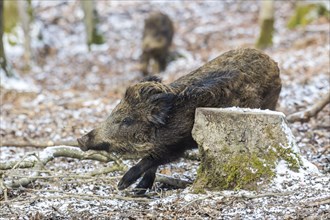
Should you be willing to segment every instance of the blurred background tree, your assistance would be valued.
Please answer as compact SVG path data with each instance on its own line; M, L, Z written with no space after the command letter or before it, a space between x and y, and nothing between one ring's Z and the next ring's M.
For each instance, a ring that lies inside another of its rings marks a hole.
M17 3L18 13L22 27L24 35L24 52L23 57L25 65L28 69L30 67L30 63L32 59L31 54L32 54L31 49L31 37L30 33L31 27L31 23L33 19L33 10L31 4L31 0L18 0Z
M4 25L4 1L0 1L0 57L1 71L3 71L7 77L11 77L13 76L13 72L11 71L10 70L9 66L8 66L6 57L4 47L3 41Z
M303 27L307 25L320 17L324 16L328 18L329 20L330 15L329 8L326 7L330 5L329 1L298 1L296 4L295 11L291 18L290 17L289 21L287 25L289 29L292 29L298 26L302 26Z
M274 20L275 22L274 13L274 1L272 0L266 0L261 2L261 8L259 16L260 28L260 33L258 38L256 42L256 47L260 49L263 49L271 45L272 45L272 41L274 29Z
M9 63L7 61L5 54L4 41L7 40L9 44L14 45L19 42L19 37L15 27L20 23L22 26L24 41L23 59L25 67L28 68L30 67L31 57L31 41L30 28L33 17L33 12L31 2L31 0L13 1L6 0L8 1L1 1L1 49L0 47L1 53L1 66L4 71L8 77L12 77L14 75L13 71L10 67ZM4 33L9 34L6 39L4 37Z
M98 28L98 26L99 20L97 11L95 7L95 2L91 0L87 1L81 1L82 8L84 12L84 21L86 29L86 34L88 49L90 50L91 43L92 44L103 44L105 41L103 37Z
M287 25L289 29L293 29L299 26L303 27L309 24L320 17L324 16L328 19L330 18L329 5L329 1L296 1L295 4L296 4L294 13L289 20ZM255 44L256 47L260 49L264 49L272 45L272 40L274 31L275 13L274 0L265 0L261 1L261 5L259 17L260 27L260 33Z

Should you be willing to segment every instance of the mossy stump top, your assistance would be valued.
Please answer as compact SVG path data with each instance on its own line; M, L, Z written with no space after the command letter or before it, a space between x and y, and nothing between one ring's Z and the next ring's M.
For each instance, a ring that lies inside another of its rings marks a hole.
M198 144L201 157L201 162L193 188L195 192L199 192L205 189L214 190L239 189L256 190L259 186L271 181L276 175L275 170L277 163L283 159L286 163L288 168L294 171L298 171L302 164L300 156L291 131L286 123L285 116L283 113L267 110L234 108L198 108L196 111L195 122L192 133L193 137Z

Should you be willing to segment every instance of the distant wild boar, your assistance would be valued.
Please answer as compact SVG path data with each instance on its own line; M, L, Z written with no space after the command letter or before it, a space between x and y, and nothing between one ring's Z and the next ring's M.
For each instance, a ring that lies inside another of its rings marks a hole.
M141 57L141 70L144 75L148 75L150 71L148 70L150 61L154 61L152 68L152 73L158 73L161 71L165 70L170 46L172 41L174 30L172 22L168 16L160 12L153 12L145 21L144 31L143 32L142 49L143 51Z
M136 181L139 177L144 176L136 188L145 189L136 192L143 193L147 189L152 187L158 166L171 162L181 157L187 149L197 148L197 144L192 137L191 131L193 126L196 107L226 107L235 106L248 108L275 109L281 88L281 81L277 64L265 54L255 49L239 49L229 51L225 53L192 72L167 85L162 83L157 77L150 77L139 83L128 87L124 97L106 120L89 133L78 139L79 144L82 150L103 150L125 154L139 154L143 158L136 165L129 169L118 184L118 189L125 189Z

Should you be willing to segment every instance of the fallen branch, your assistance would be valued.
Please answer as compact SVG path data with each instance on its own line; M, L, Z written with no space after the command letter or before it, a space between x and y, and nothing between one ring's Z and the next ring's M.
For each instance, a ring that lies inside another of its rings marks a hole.
M41 177L39 173L44 173L42 168L50 161L57 157L61 157L74 158L82 160L95 160L103 162L113 161L117 164L110 167L95 170L87 175L81 176L75 176L75 178L86 178L107 173L124 169L124 166L120 159L106 152L98 151L92 151L82 152L79 148L66 146L59 146L55 147L49 147L40 152L32 153L27 155L19 160L15 160L3 162L0 162L0 170L2 174L2 180L5 175L4 170L16 169L27 168L34 168L33 174L27 177L14 175L11 177L19 177L19 179L3 181L0 190L0 194L7 192L7 188L16 188L26 186L31 183L39 179L54 178L57 176L51 176L49 177L45 176ZM184 188L192 184L192 182L174 178L166 176L161 174L157 174L156 181L173 186L177 188ZM68 175L67 178L71 178ZM61 178L60 176L57 178Z
M17 180L13 180L5 181L4 183L4 187L7 188L18 188L22 186L26 186L38 179L38 177L40 174L40 172L38 171L34 171L31 176L27 177L24 177ZM1 193L1 188L0 190L0 195Z
M317 200L317 201L305 203L304 205L310 207L318 206L328 204L330 204L330 197L325 197L325 198Z
M287 196L293 193L291 192L286 192L276 193L271 192L267 193L259 194L252 195L254 194L243 194L235 196L234 197L238 198L242 198L253 199L267 197L276 197Z
M65 157L78 159L83 160L95 160L103 162L115 161L116 163L120 163L117 158L105 152L99 151L90 151L84 152L79 149L80 148L65 146L59 146L55 147L49 147L40 152L34 153L27 155L27 157L22 160L13 160L4 162L0 162L0 170L6 170L16 168L29 168L34 167L38 160L34 155L38 154L41 162L45 165L50 161L57 157Z
M3 191L4 197L4 201L7 201L8 200L7 189L5 186L4 182L3 181L3 176L2 178L3 174L0 174L0 191Z
M156 178L155 181L158 182L173 186L177 188L186 188L187 186L192 184L192 182L175 178L171 177L161 174L156 174Z
M75 180L79 179L79 182L86 182L99 181L99 178L94 176L93 172L82 175L63 175L39 176L34 178L39 179L44 179L48 180L53 179L60 179L63 181L68 182L71 180ZM115 176L111 177L102 177L102 182L107 181L111 181L116 180L121 178L123 176ZM111 172L120 170L122 169L115 165L108 168L112 171ZM17 175L10 175L11 177L20 178L24 178L27 176ZM39 184L42 185L42 183Z
M306 110L305 111L297 112L287 116L287 121L290 122L290 123L299 121L300 122L306 122L310 120L310 118L315 117L316 117L319 112L328 104L330 103L330 93L328 93L318 102Z
M18 175L11 175L11 177L22 178L15 182L16 186L12 186L9 188L17 188L21 186L25 186L34 181L38 179L60 179L63 181L70 179L72 179L76 180L81 179L79 182L82 182L82 179L87 179L92 179L92 181L96 181L97 180L94 176L108 173L120 170L124 170L122 169L124 168L117 165L112 165L114 166L104 168L100 170L95 171L95 170L91 172L84 175L73 175L43 176L33 175L28 178L24 176ZM192 182L175 178L161 174L156 174L156 177L155 182L158 182L173 186L173 187L178 188L185 188L190 185L192 184ZM102 177L102 180L110 179L111 180L121 178L121 176L116 176L118 177ZM42 172L39 169L38 172Z
M82 152L79 148L64 146L60 146L56 147L50 147L45 149L41 152L33 153L26 156L19 160L14 160L0 163L0 170L6 170L18 168L34 168L34 171L32 175L28 177L24 177L17 180L11 180L3 181L5 173L1 171L1 183L0 194L7 192L7 188L16 188L27 185L35 181L39 177L41 168L47 164L50 161L57 157L65 157L74 158L82 160L96 160L104 162L114 161L117 165L100 170L95 172L95 171L90 174L92 176L98 175L104 173L112 172L116 170L123 170L124 166L120 160L114 156L106 152L98 151L94 151Z
M43 141L45 142L39 141L34 141L28 138L27 139L26 141L2 141L0 138L0 147L30 147L48 149L46 148L53 147L63 146L70 147L78 147L78 145L77 141L59 141L55 142L51 141ZM121 158L126 159L137 159L140 157L137 155L132 154L128 154L126 155L122 155ZM100 154L104 155L109 153L103 152L105 153L100 153L100 151L87 151L90 152L95 152L95 154ZM104 161L94 158L89 158L93 160L98 160L103 162L107 162L109 161ZM21 167L24 168L33 167L33 164L29 164L31 165L27 165L27 167ZM1 166L1 162L0 165L0 170L2 169ZM65 154L63 157L67 157ZM81 158L76 158L79 159Z
M28 140L26 141L0 141L0 147L28 147L41 148L45 148L53 146L63 146L61 145L68 146L76 146L77 148L78 144L77 141L59 141L55 142L51 141L44 141L46 142Z
M128 197L117 195L109 195L105 196L97 195L92 195L77 193L63 193L63 191L49 190L31 190L29 191L40 192L57 193L61 195L51 195L43 196L35 195L31 197L28 199L25 198L21 200L17 199L10 200L6 201L0 201L0 204L5 204L17 202L24 203L28 202L29 204L31 201L40 200L52 200L56 199L60 200L69 199L75 198L76 199L91 201L92 200L113 200L113 199L129 201L142 202L150 202L151 200L147 198L135 197Z

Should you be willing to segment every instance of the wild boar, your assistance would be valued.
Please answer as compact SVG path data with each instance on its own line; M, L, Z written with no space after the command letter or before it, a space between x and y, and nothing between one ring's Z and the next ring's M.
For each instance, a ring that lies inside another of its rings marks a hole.
M85 151L90 149L99 150L105 150L111 152L135 154L141 155L142 159L134 166L128 170L118 184L120 190L126 188L136 181L139 177L144 176L136 188L141 189L138 193L144 193L145 189L152 188L158 166L171 162L181 157L186 150L196 148L197 144L192 137L191 131L193 126L196 107L229 107L234 106L248 108L275 109L281 88L281 83L278 66L269 56L255 49L240 49L229 51L223 54L188 74L167 85L163 83L155 76L147 78L143 81L128 87L123 98L106 120L90 132L78 139L81 149Z
M153 61L153 65L151 67L152 73L158 73L166 69L167 60L169 52L169 48L172 42L174 31L173 24L171 20L167 15L160 12L153 12L145 21L143 34L142 47L143 51L141 57L141 70L144 75L148 75L150 71L149 70L149 63Z

